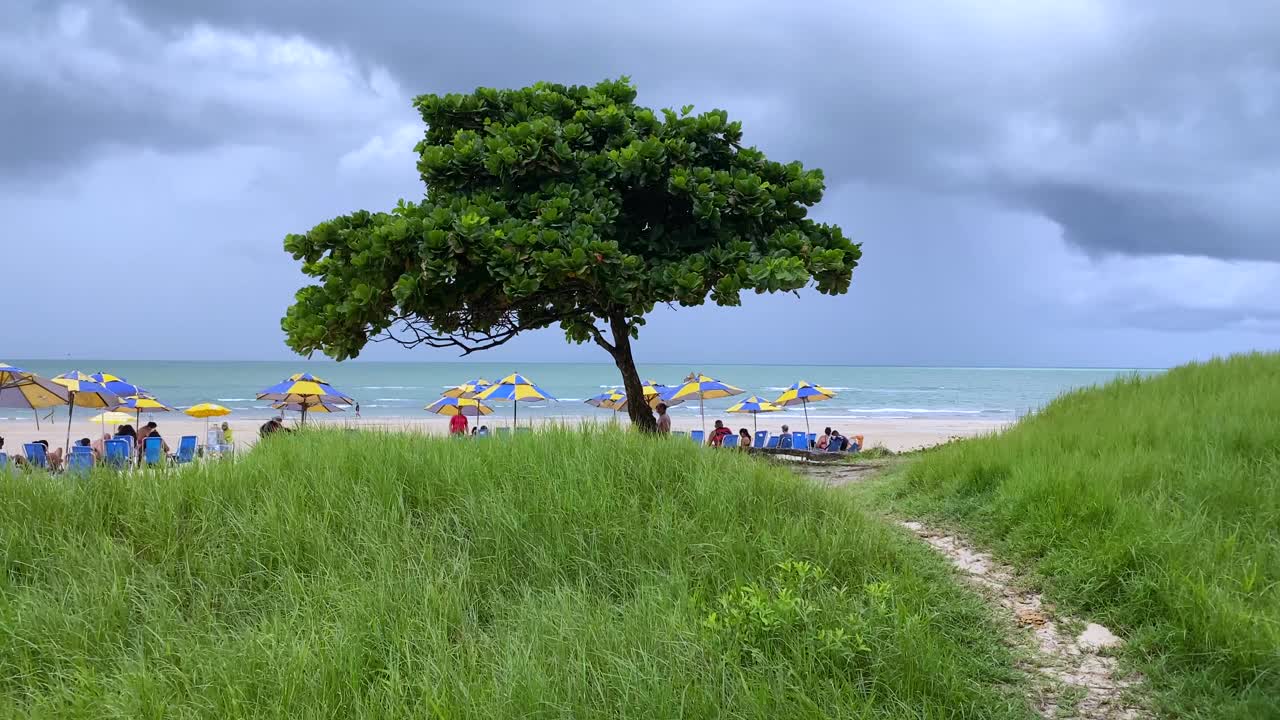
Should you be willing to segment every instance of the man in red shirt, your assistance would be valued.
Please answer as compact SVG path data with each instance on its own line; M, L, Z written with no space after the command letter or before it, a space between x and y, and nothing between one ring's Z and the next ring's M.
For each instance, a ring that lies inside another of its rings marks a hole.
M710 436L708 443L714 447L721 447L726 437L732 434L732 431L725 427L721 420L716 420L714 429Z
M452 435L465 435L468 430L468 419L463 415L459 414L451 417L449 425L449 433Z

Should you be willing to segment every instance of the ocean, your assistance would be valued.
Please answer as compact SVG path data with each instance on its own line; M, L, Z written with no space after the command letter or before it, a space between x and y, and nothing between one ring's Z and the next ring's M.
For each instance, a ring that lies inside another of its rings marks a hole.
M254 400L256 392L297 372L312 372L359 401L363 417L429 417L422 408L439 397L444 389L481 376L494 381L512 372L519 372L557 398L558 402L520 403L520 417L610 416L610 412L584 404L585 399L621 384L618 372L612 364L552 363L499 364L480 362L246 362L5 360L48 377L71 370L111 372L145 388L167 404L181 408L202 402L217 402L233 409L240 419L266 418L274 414L265 402ZM809 417L832 419L970 419L1010 421L1040 407L1067 390L1104 383L1120 376L1160 372L1135 369L874 367L840 366L716 365L701 366L641 365L641 378L673 385L695 370L772 401L787 385L802 379L835 391L835 399L809 406ZM747 395L706 402L709 417ZM697 400L671 408L673 416L698 414ZM14 409L0 408L0 420L22 419ZM800 407L773 417L800 416ZM505 403L496 403L498 413L506 413Z

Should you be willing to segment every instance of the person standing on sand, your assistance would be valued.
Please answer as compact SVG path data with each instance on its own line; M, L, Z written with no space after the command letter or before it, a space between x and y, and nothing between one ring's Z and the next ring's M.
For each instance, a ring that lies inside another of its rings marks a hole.
M451 417L449 423L449 434L455 436L459 435L466 436L468 428L468 421L465 415L458 414Z
M671 431L671 420L667 412L667 405L663 403L659 403L656 408L657 414L657 432L662 435L669 435Z

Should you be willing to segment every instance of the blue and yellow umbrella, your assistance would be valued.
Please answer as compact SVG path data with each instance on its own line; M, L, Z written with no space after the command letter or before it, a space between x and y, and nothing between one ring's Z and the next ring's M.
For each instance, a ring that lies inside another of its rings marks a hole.
M555 400L555 398L516 372L508 376L494 384L489 386L475 396L475 399L491 401L508 401L513 403L513 427L518 419L518 402L525 401Z
M67 405L69 401L69 394L67 389L51 380L41 377L22 368L0 363L0 407L30 409L34 411L45 408ZM39 413L34 416L39 427Z
M71 425L73 413L76 406L99 409L109 409L119 402L118 397L101 384L93 380L92 376L78 371L72 371L53 377L52 381L68 389L68 399L67 403L69 408L65 451L69 453Z
M297 373L282 382L267 388L258 393L257 399L283 403L297 403L301 405L301 417L304 424L307 412L307 406L324 403L351 405L355 403L351 397L331 386L324 380L309 373Z
M493 409L474 398L451 397L445 396L424 408L428 411L439 415L450 416L462 415L471 417L488 415L492 413Z
M753 395L746 399L735 404L728 408L726 412L731 413L749 413L753 415L753 431L758 431L758 414L762 413L782 411L783 407L765 400L757 396Z
M484 378L478 378L449 389L443 393L443 397L462 398L474 398L481 392L494 383Z
M811 402L816 402L829 400L835 397L835 393L820 386L814 385L805 381L799 381L789 387L775 400L775 404L782 406L793 406L799 404L803 406L806 420L806 433L810 433L807 405Z
M137 422L140 423L141 412L169 412L174 409L165 405L153 397L146 395L132 395L120 398L119 404L113 409L118 412L135 413Z
M99 372L89 376L91 380L102 385L110 392L120 397L143 396L150 396L150 393L143 389L114 374Z
M591 397L583 402L598 408L619 411L626 408L626 395L619 389L615 388L607 392Z
M695 396L699 397L703 429L705 433L705 399L717 399L742 394L743 390L702 374L694 373L687 377L682 385L676 387L670 398L674 400L682 400Z

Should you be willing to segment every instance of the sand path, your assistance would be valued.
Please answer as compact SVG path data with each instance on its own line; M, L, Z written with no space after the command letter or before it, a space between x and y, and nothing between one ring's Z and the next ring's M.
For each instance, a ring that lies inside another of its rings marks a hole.
M980 594L998 617L1023 631L1017 641L1031 648L1030 659L1019 668L1027 674L1034 694L1028 700L1040 717L1064 720L1137 720L1150 717L1136 699L1142 680L1140 676L1123 676L1112 653L1125 642L1104 626L1059 612L1032 589L1030 577L953 534L936 530L919 521L911 520L897 523L945 557L960 574L963 581ZM833 487L865 481L881 471L882 464L843 464L832 466L803 465L800 469L813 479Z

